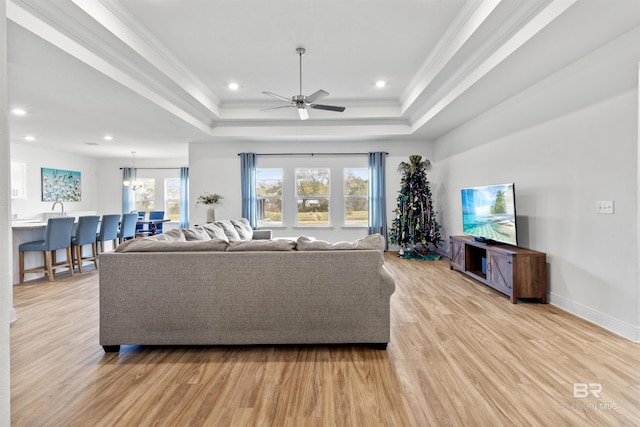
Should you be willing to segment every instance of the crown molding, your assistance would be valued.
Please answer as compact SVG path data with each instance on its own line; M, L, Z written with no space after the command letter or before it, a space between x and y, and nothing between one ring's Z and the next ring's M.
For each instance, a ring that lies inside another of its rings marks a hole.
M291 120L274 122L255 121L229 122L218 125L212 130L212 135L216 137L236 137L245 139L258 138L262 140L271 138L280 140L321 139L334 139L347 140L368 139L382 137L411 136L411 126L405 119L379 121L375 120L362 120L339 123L335 121L326 121L318 120L301 122L300 120Z
M215 116L219 116L219 110L220 100L183 64L135 18L130 14L125 5L118 1L105 2L104 0L89 2L78 0L71 0L74 4L85 12L116 37L153 66L161 73L169 78L172 82Z
M454 101L516 51L574 4L578 0L545 0L540 2L526 2L526 7L518 8L514 11L500 28L462 65L457 70L436 92L430 99L422 103L420 111L414 114L411 119L414 132L426 124L441 111Z
M208 124L211 114L191 99L186 99L173 89L176 84L155 68L150 66L149 62L127 46L96 21L86 18L86 14L75 6L74 2L67 0L58 0L54 2L45 2L34 0L7 0L7 17L16 23L86 64L207 134L211 133L211 128Z
M433 50L420 67L410 82L400 98L401 110L403 114L415 104L420 96L433 82L455 55L476 32L482 23L490 16L501 0L468 0L438 42Z

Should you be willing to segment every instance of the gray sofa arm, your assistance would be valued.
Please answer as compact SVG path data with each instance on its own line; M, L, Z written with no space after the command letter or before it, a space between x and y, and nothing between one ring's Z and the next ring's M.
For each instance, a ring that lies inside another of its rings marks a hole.
M271 240L272 236L272 230L266 229L254 229L253 232L253 239L256 240Z

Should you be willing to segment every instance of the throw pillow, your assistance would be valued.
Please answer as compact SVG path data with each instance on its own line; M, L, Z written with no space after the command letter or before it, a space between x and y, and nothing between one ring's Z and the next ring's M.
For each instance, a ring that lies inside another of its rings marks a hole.
M223 228L225 234L230 242L233 241L237 241L241 240L241 239L233 224L228 220L220 220L222 221L217 221L213 224L216 224Z
M225 233L223 228L219 225L215 223L210 223L203 226L202 227L203 230L208 233L211 238L214 239L220 239L224 240L228 242L229 240Z
M181 229L184 236L187 241L196 241L211 240L210 236L204 229L200 228L196 228L194 229Z
M234 226L241 240L245 241L253 239L253 230L249 223L248 219L242 218L238 220L231 220L231 222Z

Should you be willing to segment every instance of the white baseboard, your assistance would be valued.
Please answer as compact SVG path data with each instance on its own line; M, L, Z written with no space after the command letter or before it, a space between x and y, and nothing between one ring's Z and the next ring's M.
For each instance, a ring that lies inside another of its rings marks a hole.
M584 319L633 342L640 343L640 325L636 326L628 324L610 316L566 298L550 292L549 303L554 305L561 309Z
M17 314L15 308L12 307L9 312L9 322L12 323L16 321L17 319Z

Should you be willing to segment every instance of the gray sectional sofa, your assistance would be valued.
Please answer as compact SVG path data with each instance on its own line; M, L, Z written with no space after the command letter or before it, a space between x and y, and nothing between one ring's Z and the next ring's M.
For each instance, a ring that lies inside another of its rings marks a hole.
M131 240L121 245L113 252L100 254L100 343L106 351L119 351L120 345L214 345L359 343L385 348L390 338L390 298L395 289L394 280L383 266L384 239L380 235L369 236L354 242L329 243L301 237L296 240L258 240L244 219L235 223L237 236L225 229L230 224L209 224L201 228L176 230L157 236Z

